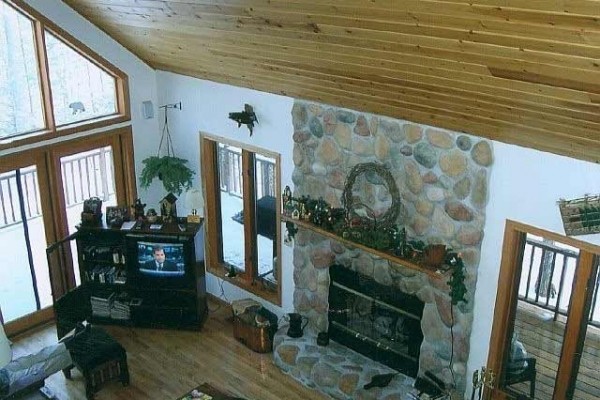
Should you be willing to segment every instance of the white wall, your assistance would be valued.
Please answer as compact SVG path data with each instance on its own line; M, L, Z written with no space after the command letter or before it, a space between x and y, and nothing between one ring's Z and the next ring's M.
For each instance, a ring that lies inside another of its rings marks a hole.
M136 170L141 170L141 160L150 150L152 143L146 139L147 135L152 135L158 131L158 118L144 120L141 114L141 103L145 100L152 100L156 108L156 75L155 71L95 26L74 11L60 0L24 0L33 8L111 63L128 75L132 119L131 123L134 138ZM72 136L79 136L109 129L109 127ZM13 149L4 152L4 154L15 151L34 146ZM49 141L42 144L65 140L66 138ZM114 126L130 125L125 123Z
M158 71L157 76L159 99L159 105L182 102L182 110L169 110L169 126L173 139L174 148L177 156L189 160L189 165L196 173L194 180L194 187L200 187L200 131L281 154L281 181L283 185L291 183L291 175L293 171L292 150L292 128L291 111L293 99L257 91L206 81L166 72ZM266 304L268 308L280 315L293 309L292 253L290 247L282 246L282 308ZM222 283L228 301L248 297L255 297L209 273L207 277L207 291L219 297ZM245 103L252 105L257 115L259 123L255 126L253 136L249 137L249 130L244 126L238 128L237 123L228 118L228 113L242 111ZM164 195L164 189L160 197L145 199L154 206ZM185 215L184 202L178 202L178 214ZM163 112L161 109L159 117L162 129ZM158 145L158 135L152 141Z

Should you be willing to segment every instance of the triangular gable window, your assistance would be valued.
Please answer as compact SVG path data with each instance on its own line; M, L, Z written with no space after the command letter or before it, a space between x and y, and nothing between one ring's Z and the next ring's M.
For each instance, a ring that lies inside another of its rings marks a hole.
M110 75L61 41L50 32L46 31L46 46L55 122L57 126L74 123L117 113L116 92L116 85L115 78Z

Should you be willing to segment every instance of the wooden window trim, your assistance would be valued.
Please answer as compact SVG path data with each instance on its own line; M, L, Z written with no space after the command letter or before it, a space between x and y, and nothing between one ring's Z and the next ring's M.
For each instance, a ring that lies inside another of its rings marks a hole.
M510 349L510 339L505 333L512 331L518 302L517 295L520 274L517 273L522 265L519 255L522 251L515 250L524 247L527 234L544 237L580 249L580 254L576 269L571 297L560 358L560 364L557 372L553 398L558 399L567 398L568 391L574 388L576 377L574 373L578 346L582 344L579 340L585 334L586 324L586 294L591 295L592 291L586 289L595 271L596 258L600 255L600 247L592 244L511 220L506 220L502 251L501 266L491 335L489 345L490 351L487 364L489 370L496 373L495 389L485 388L485 398L500 399L506 399L510 398L507 393L498 388L499 382L503 382L503 368Z
M242 157L244 181L244 212L250 211L250 215L254 212L252 207L253 201L251 197L255 196L253 179L246 179L254 174L254 156L250 157L249 153L257 153L276 159L276 203L280 205L280 175L281 165L280 156L269 151L227 139L203 133L200 137L200 148L202 164L202 177L205 202L205 221L207 229L206 252L206 270L218 278L258 296L276 305L281 305L282 280L281 265L281 215L280 208L276 207L276 237L278 249L278 255L275 267L277 278L277 287L276 291L264 289L261 284L254 283L258 268L252 268L234 278L227 277L228 266L219 261L223 259L220 231L221 222L220 204L218 174L215 170L218 161L217 144L222 143L242 148L242 152L247 157ZM251 246L245 245L245 259L246 265L257 266L257 255ZM245 219L244 228L245 237L255 237L255 226L247 221L255 221L252 214L251 218Z
M8 149L36 143L58 137L66 136L76 133L109 126L131 120L128 77L124 72L101 57L91 49L38 12L22 0L2 0L32 21L34 30L34 41L43 106L44 128L33 132L25 132L16 136L0 140L0 150ZM90 119L56 127L52 104L51 85L49 77L49 70L45 42L45 29L58 37L62 42L115 79L115 88L117 112L113 114Z

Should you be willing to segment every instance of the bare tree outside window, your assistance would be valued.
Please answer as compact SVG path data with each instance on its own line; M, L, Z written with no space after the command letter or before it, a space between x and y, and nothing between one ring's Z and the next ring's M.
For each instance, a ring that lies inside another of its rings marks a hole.
M33 25L30 20L4 2L0 2L0 139L7 138L21 134L42 129L44 124L40 85L34 42Z

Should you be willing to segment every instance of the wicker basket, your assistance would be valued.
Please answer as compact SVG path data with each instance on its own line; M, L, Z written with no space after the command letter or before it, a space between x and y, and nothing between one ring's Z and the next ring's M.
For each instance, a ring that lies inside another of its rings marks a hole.
M558 203L564 227L565 233L572 236L600 233L600 196L586 196L582 198L570 200L561 199Z

